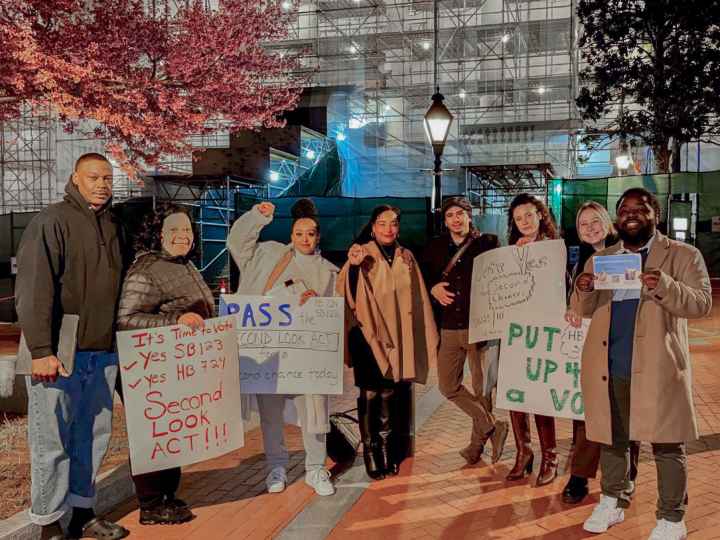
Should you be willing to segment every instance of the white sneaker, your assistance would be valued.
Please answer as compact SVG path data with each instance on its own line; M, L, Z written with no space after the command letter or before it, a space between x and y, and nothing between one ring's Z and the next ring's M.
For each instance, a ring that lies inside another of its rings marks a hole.
M306 484L313 488L318 495L323 496L329 496L335 494L335 489L330 479L330 473L326 469L322 468L307 472L306 471L305 480Z
M595 507L590 517L584 523L583 527L585 531L595 533L602 533L607 531L609 527L624 521L624 510L617 507L617 498L601 495L600 501Z
M287 476L284 467L279 466L272 469L268 475L266 479L266 484L268 493L279 493L285 490L286 485L287 481Z
M656 526L653 530L648 540L685 540L687 537L687 530L684 521L676 522L671 522L664 519L657 520Z

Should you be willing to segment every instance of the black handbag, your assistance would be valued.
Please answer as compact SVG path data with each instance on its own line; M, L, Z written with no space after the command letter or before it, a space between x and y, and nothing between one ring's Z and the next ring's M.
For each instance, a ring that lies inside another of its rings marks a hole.
M348 414L358 409L352 409L348 411L334 413L329 416L330 430L326 437L327 455L337 464L344 464L352 461L355 459L360 442L358 423L358 419Z

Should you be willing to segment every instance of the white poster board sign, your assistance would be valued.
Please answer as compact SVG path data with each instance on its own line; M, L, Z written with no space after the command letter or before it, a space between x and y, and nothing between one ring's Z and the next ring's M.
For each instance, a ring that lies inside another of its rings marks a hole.
M532 243L521 247L511 246L491 250L477 256L474 261L472 279L469 336L470 343L501 338L507 329L507 321L522 316L530 317L544 315L551 317L564 315L566 307L565 287L566 261L566 252L564 240L548 240Z
M580 420L584 419L584 406L580 383L581 356L590 321L586 318L580 328L574 328L561 317L533 319L521 317L507 320L500 352L497 400L497 408Z
M281 297L230 295L222 295L220 311L236 316L239 352L241 392L251 394L343 394L344 315L344 299L340 297L313 297L300 307L295 297Z
M179 325L151 329L117 332L117 338L128 433L131 465L134 475L208 460L240 448L244 443L244 431L242 423L236 328L234 316L206 320L204 328L195 330Z

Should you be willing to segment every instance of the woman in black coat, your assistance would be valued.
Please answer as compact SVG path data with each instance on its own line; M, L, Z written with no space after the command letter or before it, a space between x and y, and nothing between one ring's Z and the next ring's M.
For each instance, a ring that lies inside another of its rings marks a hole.
M186 208L169 205L152 213L136 243L137 255L124 280L120 298L117 322L119 330L135 330L182 324L193 328L204 326L204 320L215 316L214 297L202 276L190 259L194 245L194 236L192 223ZM169 524L186 522L194 517L187 505L175 497L181 478L180 466L132 476L139 502L141 524Z
M618 241L617 233L607 210L601 205L594 201L588 201L580 206L576 215L576 229L581 242L578 260L572 271L572 285L577 276L582 273L586 263L596 252L612 245ZM568 504L576 504L582 501L588 493L588 479L596 477L600 456L600 444L587 440L585 432L585 421L573 420L573 443L571 455L571 476L563 491L562 500ZM630 483L628 490L634 490L633 482L636 476L639 453L639 444L634 441L631 445L631 460ZM578 321L579 317L571 311L567 311L566 318L569 323L572 319Z

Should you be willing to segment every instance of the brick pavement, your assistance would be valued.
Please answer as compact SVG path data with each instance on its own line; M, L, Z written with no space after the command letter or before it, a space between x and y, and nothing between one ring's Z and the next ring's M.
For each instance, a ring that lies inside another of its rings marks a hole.
M508 483L504 478L513 463L514 445L511 436L502 461L495 465L466 466L456 451L466 442L471 423L451 405L445 402L418 434L416 457L403 463L400 477L372 484L334 530L330 538L359 540L385 538L402 540L439 538L448 540L461 538L526 540L531 538L572 540L585 538L646 539L655 524L656 481L650 446L643 445L636 495L623 523L612 528L605 535L593 535L582 530L582 524L599 498L599 482L591 481L591 495L581 506L564 505L559 497L568 475L543 488L533 488L534 478ZM715 359L720 348L720 309L714 309L713 319L691 322L691 336L695 395L701 439L689 446L690 481L689 486L690 505L686 520L691 540L720 539L720 373ZM557 420L557 429L562 467L565 463L571 440L571 421ZM533 425L533 446L539 459L539 447Z
M265 471L261 432L258 427L246 433L244 448L208 462L197 464L184 469L179 497L189 503L197 517L190 523L173 526L142 526L138 524L139 511L135 500L126 501L110 515L110 519L117 520L130 530L133 538L159 540L197 539L209 535L215 540L223 538L242 539L258 539L270 538L281 530L301 511L314 496L314 492L304 484L304 457L300 429L294 426L287 426L285 431L290 460L288 471L288 488L281 494L266 494L265 489ZM346 411L356 407L357 389L353 384L352 370L345 370L344 384L345 394L331 397L330 411ZM415 397L420 397L435 384L434 369L427 387L418 386ZM328 460L328 467L334 464Z
M444 403L417 434L416 457L405 461L398 477L373 483L345 515L333 531L329 538L360 540L370 539L475 538L524 540L534 538L571 540L585 538L646 539L655 522L655 471L649 446L643 445L636 496L623 524L613 527L606 535L592 535L583 531L581 525L600 495L597 480L591 482L591 495L581 506L571 507L562 504L559 495L567 479L566 474L548 487L533 488L533 479L507 483L504 478L514 460L514 447L511 436L502 460L495 465L466 466L456 451L466 443L470 421L450 404ZM304 483L302 446L298 428L288 427L286 431L288 447L291 454L290 484L284 494L264 494L264 471L261 436L257 429L247 433L245 448L221 458L186 468L180 495L190 503L198 517L188 524L170 527L156 526L142 527L137 524L138 512L134 501L129 501L111 515L131 530L133 538L172 539L270 539L284 528L315 496ZM692 323L691 334L696 401L701 440L690 445L690 506L686 521L693 540L720 539L720 373L713 360L720 349L720 311L718 307L712 319ZM557 427L561 468L565 463L571 440L571 422L559 419ZM332 410L353 408L357 390L352 386L350 372L346 372L346 394L333 400ZM533 424L533 445L539 459L539 449ZM429 388L417 387L418 397Z

